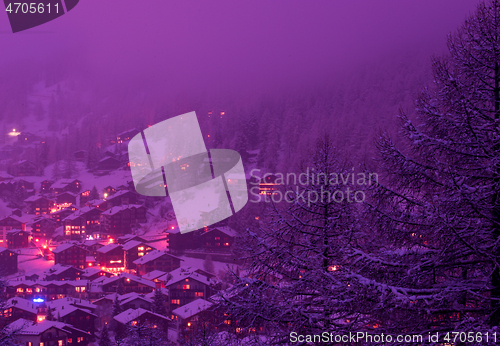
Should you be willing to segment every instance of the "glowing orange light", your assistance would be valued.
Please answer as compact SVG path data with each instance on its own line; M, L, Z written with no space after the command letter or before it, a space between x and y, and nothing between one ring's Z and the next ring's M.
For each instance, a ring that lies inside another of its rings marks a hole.
M110 238L109 239L109 243L113 243L114 241L114 239Z
M43 245L43 249L46 249L48 247L45 245Z
M92 263L88 263L88 266L91 267L94 265Z
M171 229L174 229L174 226L172 226Z
M37 238L36 237L35 242L39 242L39 239Z
M188 322L187 325L189 327L191 327L191 322Z

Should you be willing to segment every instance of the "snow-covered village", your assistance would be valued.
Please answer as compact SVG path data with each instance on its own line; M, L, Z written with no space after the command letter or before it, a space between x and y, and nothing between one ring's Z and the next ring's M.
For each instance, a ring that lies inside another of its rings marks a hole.
M29 3L4 0L6 11L0 20L0 346L87 346L442 345L497 345L500 338L500 0L358 0L275 1L230 2L223 0L182 2L115 0L51 0Z

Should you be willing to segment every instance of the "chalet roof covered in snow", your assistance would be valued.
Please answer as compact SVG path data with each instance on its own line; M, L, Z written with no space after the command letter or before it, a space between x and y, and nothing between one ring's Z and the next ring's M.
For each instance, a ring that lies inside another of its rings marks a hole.
M49 199L43 196L37 195L33 195L31 196L30 196L23 201L26 202L34 202L40 199L42 199L49 200Z
M183 261L183 259L182 259L164 251L156 250L154 250L134 261L132 262L137 265L142 265L155 260L160 257L164 255L167 255L173 258Z
M166 272L159 270L154 270L150 272L149 272L144 275L142 275L142 278L149 280L151 280L151 281L163 275L167 274Z
M205 300L200 298L176 309L171 312L183 319L187 319L201 312L206 310L212 306L213 304Z
M51 328L55 328L67 332L71 332L73 330L77 331L81 333L89 335L90 333L79 329L65 323L56 321L51 321L45 320L41 322L30 326L23 329L19 334L24 335L39 335Z
M139 309L129 309L115 316L114 319L123 324L128 324L133 321L145 314L150 314L160 319L162 319L166 321L170 321L170 319L166 317L152 312L141 308L137 308Z
M59 263L54 265L43 273L45 273L45 275L57 275L62 273L70 269L75 269L74 267L69 265L64 265Z
M67 298L64 298L48 301L46 303L47 306L51 308L56 309L59 307L64 306L75 306L84 308L90 310L95 310L98 306L94 304L87 300L83 299L74 298L70 297L65 297Z
M142 294L140 294L135 292L131 292L128 297L124 297L125 295L119 297L121 305L129 303L135 300L136 299L140 299L149 303L153 303L152 299L149 298Z
M146 245L144 242L136 240L132 240L127 242L123 245L124 250L128 251L129 250L137 246L142 244ZM146 246L148 246L152 248L154 248L153 246L149 245Z
M67 242L67 243L62 244L57 247L57 248L51 251L54 253L59 253L68 249L74 246L78 247L76 243L71 242Z
M112 243L98 249L97 252L103 253L107 253L118 248L122 248L122 245L113 243Z
M157 279L165 282L165 286L168 286L174 284L187 278L191 278L201 283L208 284L215 284L216 282L215 280L203 275L196 272L191 267L187 268L180 267L172 271L171 272L160 277Z
M37 314L37 307L30 301L22 298L16 297L15 297L8 300L7 301L4 308L7 309L13 307L32 313Z
M117 276L114 276L106 279L102 281L102 284L105 285L109 284L113 282L122 278L129 279L138 283L140 283L147 286L155 288L156 287L155 283L154 283L149 280L144 279L131 274L126 273L122 273Z
M35 322L30 320L22 319L24 318L19 318L19 319L11 323L5 327L4 331L6 334L11 333L15 333L35 324Z
M79 180L75 179L62 179L55 182L55 183L51 185L51 188L55 189L59 188L63 188L72 183L76 181L79 182Z
M231 237L235 238L238 234L235 230L229 227L225 226L221 227L217 227L209 229L207 232L206 232L202 234L207 234L216 230L218 230Z
M120 206L115 206L103 212L102 215L114 215L122 211L130 208L130 206L128 205L122 205Z

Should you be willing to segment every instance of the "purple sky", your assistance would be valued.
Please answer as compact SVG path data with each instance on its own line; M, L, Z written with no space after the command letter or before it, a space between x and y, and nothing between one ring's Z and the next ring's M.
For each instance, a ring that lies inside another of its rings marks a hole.
M208 88L217 89L246 87L257 89L317 80L355 66L360 62L382 56L403 47L429 50L429 55L444 45L445 35L456 28L475 7L477 1L469 0L285 0L177 1L155 0L140 1L124 0L82 0L76 8L64 16L42 26L21 33L11 34L5 13L0 16L0 63L18 58L27 63L32 60L69 62L70 69L79 69L105 79L155 78L178 88Z

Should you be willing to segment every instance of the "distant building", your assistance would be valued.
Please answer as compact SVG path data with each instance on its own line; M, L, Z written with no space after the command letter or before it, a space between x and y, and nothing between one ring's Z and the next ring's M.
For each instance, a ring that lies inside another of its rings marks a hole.
M88 152L85 150L80 150L75 152L74 151L73 155L76 161L84 162L87 158L88 156Z
M120 281L123 285L125 293L133 292L146 294L154 291L156 284L148 280L137 277L137 276L125 273L121 273L121 274L107 278L102 281L102 291L105 293L111 293L116 292Z
M10 249L14 249L25 248L29 247L30 240L31 236L30 236L29 232L19 229L14 229L7 231L6 239L7 241L7 247Z
M54 182L47 180L45 180L41 182L41 193L46 193L50 192L50 188L53 183Z
M21 324L18 329L16 326L10 327L17 330L20 329L16 334L16 338L20 341L22 345L33 346L38 345L42 346L57 345L71 345L88 346L93 337L90 333L77 328L71 325L61 322L44 320L42 322L28 326Z
M59 209L62 207L66 207L72 204L75 205L77 204L77 194L76 194L72 192L66 191L61 193L56 196L56 204L58 205Z
M67 243L60 245L52 251L54 255L55 264L71 265L77 268L82 269L86 269L86 261L87 251L83 248L72 243Z
M106 270L117 271L122 271L125 269L124 260L125 262L124 255L124 250L121 244L114 244L112 243L98 249L97 252L97 259L96 257L97 262L101 268L106 268Z
M131 204L135 204L137 201L137 195L135 192L128 190L120 190L111 195L106 197L107 205L108 209L115 206L119 206Z
M5 276L17 273L18 271L18 254L3 247L0 247L0 276Z
M203 247L210 251L223 252L228 251L232 248L235 238L237 235L236 231L228 227L218 227L210 229L198 236Z
M160 270L165 272L169 272L179 268L182 260L180 258L170 254L164 251L157 250L154 250L132 262L137 266L137 272L139 275L143 275L154 270Z
M6 247L7 245L7 238L6 240L7 231L14 229L17 229L26 230L26 223L22 221L15 216L9 216L0 220L0 246L2 246Z
M33 237L43 238L47 240L52 237L54 232L57 227L57 223L56 220L51 218L46 215L41 215L41 216L34 218L30 224Z
M215 325L217 323L216 316L211 309L213 307L213 303L207 301L201 298L195 300L173 310L172 313L175 317L175 322L177 334L186 338L189 339L192 333L196 331L200 327L200 323L211 325Z
M75 193L79 193L79 190L80 192L82 186L82 182L76 179L61 179L50 186L50 192L57 194L62 193L67 191Z
M123 246L123 250L125 251L124 258L125 256L125 269L136 269L136 265L133 262L139 258L144 256L156 249L147 243L135 240L127 241Z
M103 212L101 215L103 230L106 233L112 235L123 235L121 234L131 233L133 224L134 224L146 221L146 208L143 206L131 204L133 205L126 205L116 206Z
M121 166L121 162L117 159L113 157L109 156L107 156L100 160L97 165L97 169L105 171L117 169Z
M55 264L50 268L45 271L45 280L49 281L80 280L82 277L83 272L82 270L69 265Z
M25 204L26 204L28 213L38 215L49 214L53 211L54 205L53 201L43 196L35 195L29 197L24 200Z
M31 161L27 160L23 160L12 164L8 166L8 172L10 175L17 176L35 176L37 172L37 168L36 164Z
M166 317L152 312L141 308L137 309L129 309L115 316L114 315L114 320L126 328L140 324L148 324L156 326L164 332L167 333L168 328L170 323L170 319Z

